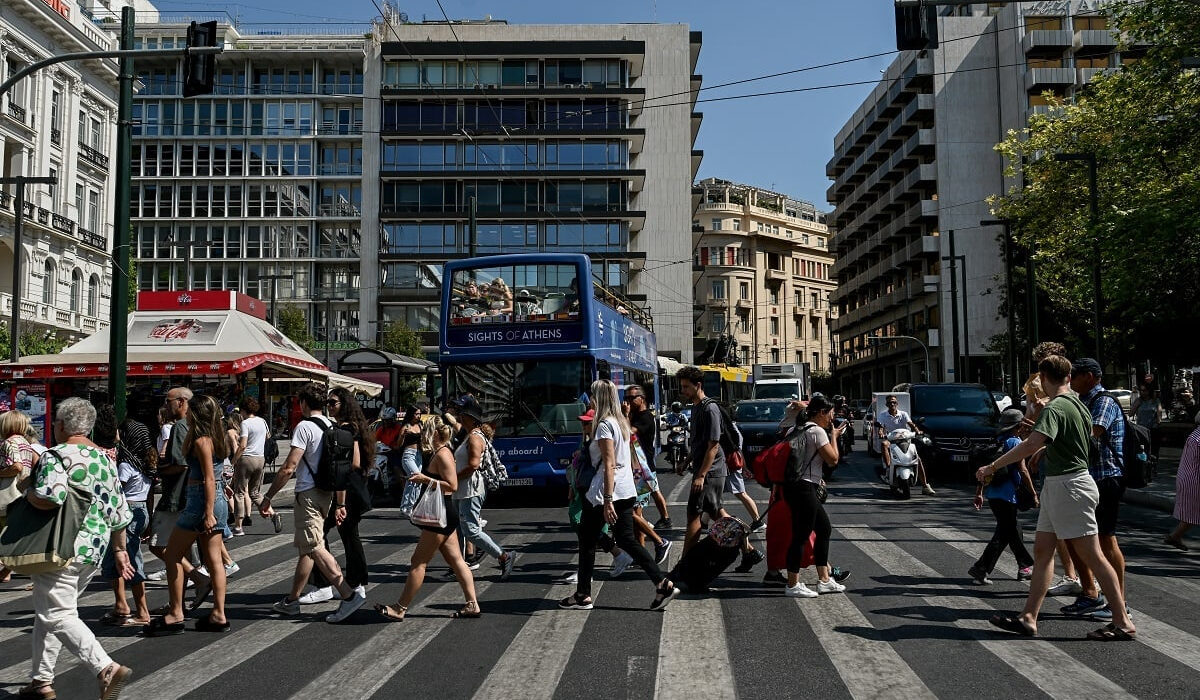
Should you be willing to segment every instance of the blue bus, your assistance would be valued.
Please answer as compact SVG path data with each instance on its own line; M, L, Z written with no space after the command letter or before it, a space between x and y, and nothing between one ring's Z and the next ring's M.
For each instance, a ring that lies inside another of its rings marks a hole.
M589 257L578 254L536 253L492 256L452 261L445 264L442 288L439 361L446 396L472 394L483 407L486 419L496 430L494 444L510 474L507 487L564 485L571 456L581 443L580 419L589 386L597 378L611 379L623 393L626 387L639 384L650 398L657 400L657 351L649 314L615 295L593 279Z

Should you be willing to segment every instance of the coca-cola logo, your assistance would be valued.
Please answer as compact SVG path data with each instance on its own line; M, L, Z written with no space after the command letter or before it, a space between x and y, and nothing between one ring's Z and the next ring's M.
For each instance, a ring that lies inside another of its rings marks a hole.
M178 298L178 303L181 305L189 305L192 301L192 297L186 293L182 293Z
M200 334L203 330L203 325L195 319L179 319L171 321L165 321L155 326L149 334L150 339L163 340L177 340L187 339L191 333Z

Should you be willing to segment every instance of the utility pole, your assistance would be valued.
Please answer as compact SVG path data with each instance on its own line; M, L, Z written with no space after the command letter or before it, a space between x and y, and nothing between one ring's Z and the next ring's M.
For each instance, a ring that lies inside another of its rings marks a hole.
M1017 377L1015 303L1013 284L1013 244L1011 230L1011 221L1007 219L997 219L993 220L982 220L979 226L993 226L998 225L1003 227L1003 247L1005 267L1007 333L1008 331L1007 352L1007 372L1009 380L1006 390L1010 396L1016 396L1018 390Z
M951 228L948 232L948 240L949 256L941 259L950 261L950 286L952 325L952 343L953 357L950 371L954 376L954 381L959 381L958 373L960 358L960 352L958 324L957 279L955 261L955 231Z
M477 243L477 198L474 194L469 197L469 215L467 237L467 247L470 258L476 257Z
M113 265L113 285L111 297L108 394L114 405L117 421L123 420L126 414L127 324L129 287L129 246L130 236L129 205L131 197L131 120L134 74L134 59L128 56L119 58L119 97L117 135L116 184L112 259ZM120 46L121 50L133 50L135 38L135 11L132 6L122 7L122 22Z
M962 372L964 378L958 381L972 382L970 368L971 353L969 328L968 307L969 296L967 284L966 265L966 255L958 255L955 262L960 266L962 293L962 304L963 346Z
M19 359L20 320L22 299L21 295L22 269L22 243L26 184L41 184L54 185L58 180L54 177L15 176L0 178L0 184L15 184L14 205L13 275L12 310L10 322L10 362L17 363Z

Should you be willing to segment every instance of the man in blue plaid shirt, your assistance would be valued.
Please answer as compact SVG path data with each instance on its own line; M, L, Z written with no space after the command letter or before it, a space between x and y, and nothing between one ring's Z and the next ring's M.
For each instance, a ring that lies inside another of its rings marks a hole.
M1123 591L1125 587L1125 560L1116 538L1116 531L1120 503L1125 489L1123 481L1122 460L1125 429L1123 411L1114 397L1107 395L1102 383L1102 369L1097 360L1090 358L1081 358L1072 365L1071 387L1090 410L1094 435L1099 447L1099 460L1089 465L1090 474L1097 483L1099 498L1096 513L1101 549L1116 572ZM1074 603L1063 608L1064 614L1089 615L1095 620L1111 621L1112 613L1086 566L1072 553L1072 558L1080 574L1080 581L1084 590Z

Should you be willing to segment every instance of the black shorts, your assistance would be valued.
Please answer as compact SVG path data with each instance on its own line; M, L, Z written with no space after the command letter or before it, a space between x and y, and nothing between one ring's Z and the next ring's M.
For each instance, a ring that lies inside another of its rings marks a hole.
M1099 500L1095 512L1098 528L1098 534L1102 536L1111 536L1116 534L1119 508L1125 488L1122 477L1107 477L1096 481L1099 493Z
M709 476L705 478L703 489L698 492L689 491L689 496L687 508L687 516L689 521L698 518L702 514L707 514L714 519L719 518L722 507L722 494L724 490L726 478L722 476L718 477Z

